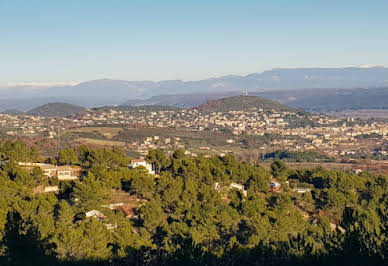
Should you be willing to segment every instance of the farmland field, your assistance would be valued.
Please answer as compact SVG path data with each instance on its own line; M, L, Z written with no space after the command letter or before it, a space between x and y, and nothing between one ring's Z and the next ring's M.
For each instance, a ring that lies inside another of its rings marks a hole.
M75 129L74 129L69 132L73 132L92 133L96 132L100 134L105 137L105 138L110 139L117 135L121 132L122 128L112 127L83 127Z
M81 144L88 144L105 146L118 147L123 147L127 144L125 142L117 141L104 140L88 138L78 138L74 141L77 142Z

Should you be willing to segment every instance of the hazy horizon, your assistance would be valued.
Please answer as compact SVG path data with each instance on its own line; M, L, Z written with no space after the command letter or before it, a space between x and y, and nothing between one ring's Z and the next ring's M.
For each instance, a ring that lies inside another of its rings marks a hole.
M0 88L21 87L28 87L40 89L41 88L59 87L64 86L75 86L86 82L102 80L111 80L134 81L146 81L159 82L172 80L177 80L185 82L198 81L229 76L239 76L243 77L258 73L260 74L264 72L281 69L335 69L358 68L362 69L383 68L387 67L383 65L361 64L360 65L354 66L332 67L334 68L318 66L314 67L302 67L298 68L290 67L274 67L263 71L259 71L247 73L238 74L232 73L222 75L208 76L202 78L194 79L182 79L178 77L171 79L160 79L154 80L150 79L136 80L128 80L120 78L112 78L106 77L90 79L91 80L75 81L67 81L39 82L33 81L11 82L0 82Z

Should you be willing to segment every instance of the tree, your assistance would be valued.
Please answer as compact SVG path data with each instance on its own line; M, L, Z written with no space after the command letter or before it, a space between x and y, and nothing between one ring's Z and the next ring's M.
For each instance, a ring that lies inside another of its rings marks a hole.
M144 176L136 176L132 179L130 191L135 194L139 197L147 199L151 199L152 198L155 191L155 181L153 177L147 174L142 175Z
M299 194L284 188L276 193L268 191L268 183L271 176L269 171L249 163L239 161L232 155L194 158L186 155L181 149L168 159L158 151L151 151L147 159L160 164L160 176L150 176L143 168L129 169L127 165L128 157L118 150L107 149L95 150L81 149L79 158L82 165L88 169L88 174L80 181L61 183L59 193L33 194L33 187L46 181L40 168L27 168L19 166L17 155L9 147L32 154L28 147L10 142L0 147L3 157L10 160L0 165L0 265L28 265L32 264L47 265L74 263L140 265L200 264L209 265L279 265L307 264L326 265L333 264L356 265L367 264L386 265L388 256L388 177L371 173L356 175L350 172L320 168L288 170L282 162L274 162L271 166L271 173L278 178L289 178L291 184L313 188L312 193ZM131 206L123 206L121 210L110 210L104 206L110 203L111 191L125 188L131 195L121 191L114 197ZM248 188L248 197L242 197L241 191L228 189L231 182L238 182ZM85 217L85 212L95 209L103 213L103 218ZM214 188L215 181L227 189L218 191ZM132 208L134 215L126 218L128 207Z
M115 224L116 228L111 232L112 236L111 243L112 247L112 252L117 256L121 258L125 258L126 257L130 259L131 265L138 263L135 256L137 252L135 252L145 246L151 247L152 243L141 237L135 231L130 220L123 215L121 212L115 214L111 217L110 222Z
M271 164L271 169L272 175L276 178L278 178L284 176L284 175L288 169L286 164L283 162L279 160L277 160Z
M111 238L107 228L100 222L96 219L92 218L88 218L79 223L77 227L73 228L69 227L65 228L58 232L53 241L55 243L56 247L55 251L60 259L70 261L78 261L83 260L98 261L110 258L111 256L111 248L109 245Z
M152 236L153 244L154 244L160 247L162 245L166 232L168 229L167 217L162 208L160 197L156 197L152 199L140 209L140 215L143 222L143 225L147 233L145 235L149 234Z
M262 172L255 173L249 178L247 182L248 186L248 191L250 194L254 194L262 192L267 192L269 188L269 175L266 171L262 171Z
M181 159L185 157L185 152L184 150L180 148L180 149L175 150L172 156L174 159Z
M44 174L44 171L39 167L34 167L31 174L35 182L36 187L37 186L43 184L47 182L47 178Z
M68 227L73 225L74 218L75 214L75 210L74 209L66 200L62 200L57 206L56 211L56 223L57 227L61 226Z
M39 155L40 157L39 150L35 147L33 146L29 148L24 142L18 140L14 142L10 141L5 141L0 148L0 152L2 160L12 160L16 162L35 162L39 160Z
M85 167L89 167L90 166L90 162L89 162L92 152L87 146L83 145L81 145L78 150L78 161L79 161L81 166Z
M25 222L17 211L8 212L7 221L3 242L6 246L6 260L2 261L0 256L0 263L3 265L53 265L55 262L55 258L45 254L45 243L39 240L39 234L34 226L26 226Z
M162 150L158 149L150 149L146 158L148 162L152 164L154 166L155 170L155 172L159 174L162 169L166 169L169 166L170 162L168 158Z
M104 186L103 182L97 180L93 174L89 173L87 177L86 177L80 182L77 185L74 189L74 201L77 206L83 211L88 211L95 208L99 209L102 205L106 205L111 196L111 190Z
M76 155L75 154L73 149L69 148L70 149L63 149L59 152L58 159L58 163L61 165L73 165L78 163L78 159Z

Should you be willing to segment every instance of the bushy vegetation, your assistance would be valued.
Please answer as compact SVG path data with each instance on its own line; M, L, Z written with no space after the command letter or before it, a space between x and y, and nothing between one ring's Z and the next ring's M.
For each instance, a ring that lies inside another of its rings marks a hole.
M254 108L258 109L262 109L266 112L274 110L281 112L282 111L295 111L295 109L289 107L278 102L272 101L261 97L255 96L232 96L234 97L229 97L221 99L212 100L196 107L195 108L204 113L209 112L227 112L231 110L239 111L242 110L248 110Z
M358 136L355 136L356 139L382 139L383 137L383 135L375 133L371 133L369 134L362 134Z
M264 160L282 160L290 162L330 162L334 161L334 159L322 154L317 153L312 151L297 152L284 150L281 150L265 154L263 157Z
M257 165L237 161L234 156L192 157L185 155L184 150L176 150L170 157L159 150L151 150L147 158L148 162L153 164L158 175L150 175L142 168L130 169L126 166L132 160L118 149L91 150L82 146L76 153L76 161L71 151L60 152L58 159L63 164L76 162L88 172L79 182L61 182L59 194L35 194L33 188L46 181L42 171L21 168L16 162L22 159L28 161L36 160L36 150L21 143L6 142L0 147L1 155L4 160L0 168L0 219L1 265L48 265L78 263L83 264L132 265L268 265L312 264L321 265L357 265L385 263L388 253L388 178L367 173L356 174L342 171L330 171L322 168L290 170L282 161L275 161L268 171ZM105 207L115 191L123 191L138 200L139 204L132 216L126 218L122 211L115 211ZM311 192L300 194L293 191L286 181L311 187ZM269 182L274 176L282 186L277 192L270 189ZM245 185L247 197L242 191L228 188L232 182ZM104 217L86 217L85 212L98 209ZM220 183L220 188L215 190L215 182Z

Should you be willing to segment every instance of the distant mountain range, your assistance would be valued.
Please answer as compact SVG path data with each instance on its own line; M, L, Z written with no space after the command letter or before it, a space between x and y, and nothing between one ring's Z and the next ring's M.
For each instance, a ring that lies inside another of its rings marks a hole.
M306 111L322 112L367 109L388 109L388 87L382 87L378 88L372 88L366 89L362 88L352 89L330 89L308 90L294 90L270 92L271 91L261 92L250 92L249 95L255 95L274 100L292 107L305 109Z
M147 103L158 104L166 103L173 106L184 107L193 106L211 99L240 94L244 91L256 93L277 93L281 91L302 90L314 92L324 89L344 89L365 88L388 87L388 68L380 67L359 68L352 67L350 68L315 68L275 69L244 76L232 75L195 81L169 80L157 82L149 81L132 81L104 79L85 82L77 85L45 88L22 86L16 86L0 87L0 110L13 109L24 111L49 102L67 102L72 104L93 107L108 105L142 105ZM192 95L189 100L186 95Z
M374 88L365 89L361 88L355 89L324 89L308 90L304 89L296 90L270 91L262 91L260 92L254 91L246 92L251 96L257 96L276 101L291 107L304 109L308 111L321 112L366 109L388 109L388 87ZM167 95L155 96L145 100L134 100L128 101L123 105L137 106L146 105L165 105L182 108L180 107L190 108L204 103L210 100L223 98L236 95L241 95L241 92L234 93L214 94L203 94L197 95L193 94L185 95Z

